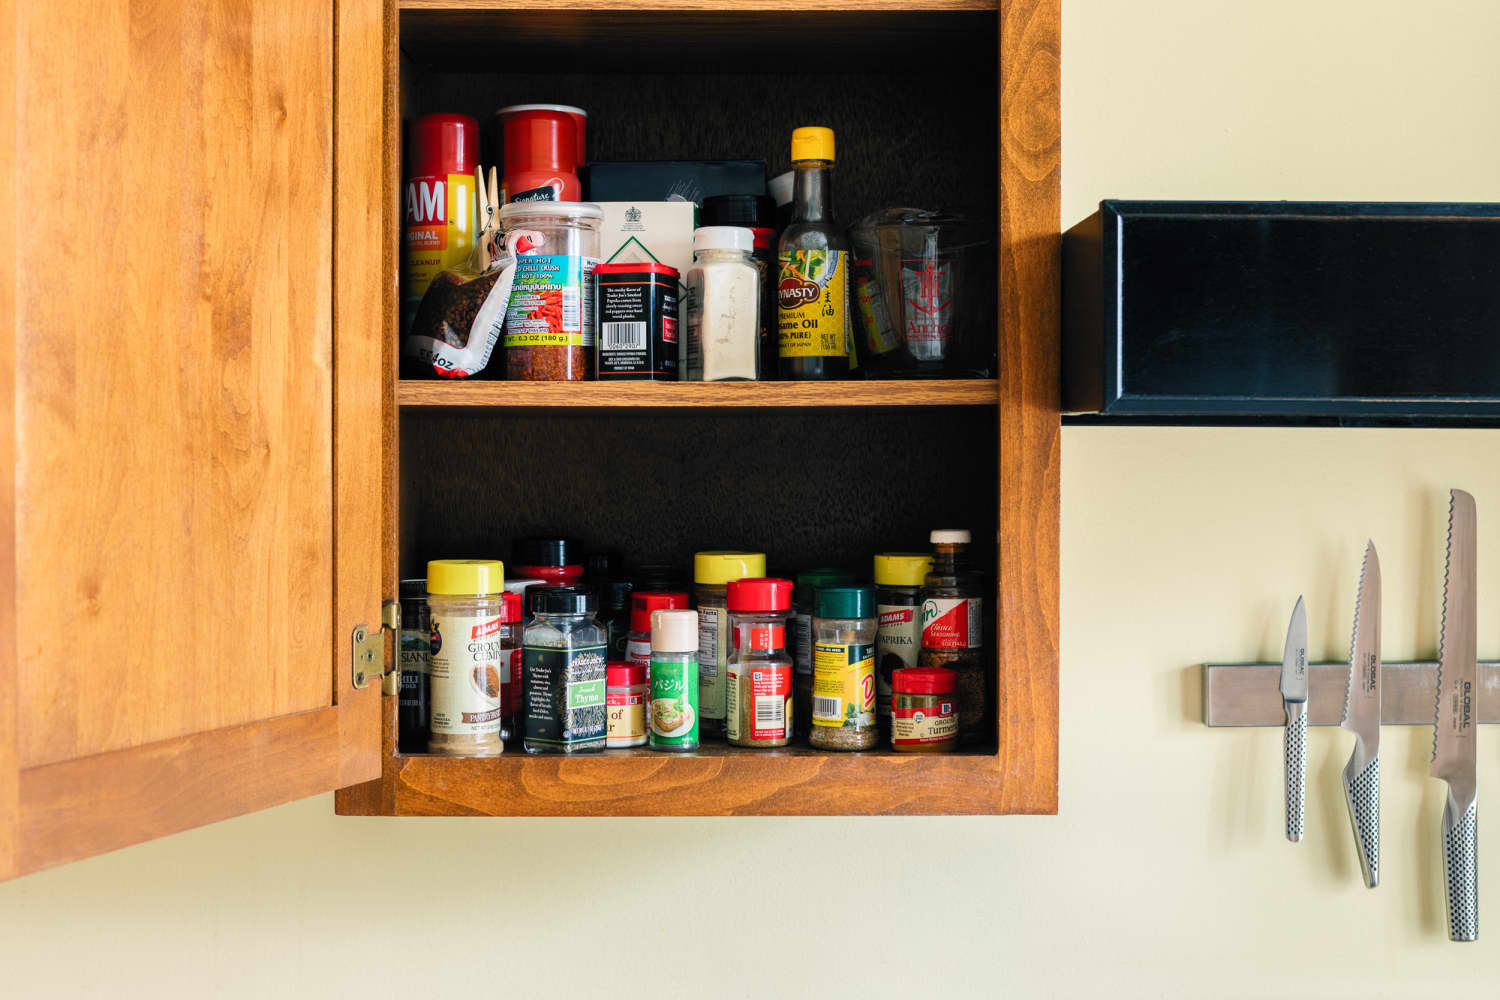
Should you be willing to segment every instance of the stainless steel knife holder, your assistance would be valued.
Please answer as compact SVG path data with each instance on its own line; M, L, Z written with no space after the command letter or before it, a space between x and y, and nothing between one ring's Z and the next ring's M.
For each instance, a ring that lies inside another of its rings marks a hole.
M1282 727L1286 721L1279 687L1281 663L1209 664L1203 665L1203 722L1210 727ZM1436 694L1437 661L1382 663L1382 725L1433 725ZM1308 725L1337 727L1343 716L1348 662L1314 663L1309 668ZM1500 723L1500 662L1478 662L1477 673L1479 723Z

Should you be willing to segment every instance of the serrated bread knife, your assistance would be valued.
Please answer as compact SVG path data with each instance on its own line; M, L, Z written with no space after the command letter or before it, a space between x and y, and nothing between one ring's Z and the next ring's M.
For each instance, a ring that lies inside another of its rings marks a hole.
M1356 600L1345 704L1341 727L1354 733L1356 738L1351 756L1343 772L1343 787L1355 843L1365 884L1372 889L1379 884L1380 838L1380 786L1379 753L1381 713L1381 669L1380 644L1381 622L1381 580L1379 559L1371 540L1365 550Z
M1430 774L1448 782L1442 825L1442 839L1449 937L1452 941L1476 941L1478 925L1476 733L1477 690L1476 685L1476 511L1473 497L1464 491L1451 490L1436 704L1434 746Z
M1290 621L1285 643L1280 685L1285 714L1284 742L1286 822L1286 836L1290 842L1300 842L1303 835L1308 683L1307 664L1307 625L1303 598L1299 596Z

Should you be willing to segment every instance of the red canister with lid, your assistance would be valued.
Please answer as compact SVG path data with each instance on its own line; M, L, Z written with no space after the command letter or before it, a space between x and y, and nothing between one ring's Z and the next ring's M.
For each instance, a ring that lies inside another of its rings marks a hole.
M661 591L641 591L633 593L631 601L631 618L630 631L627 642L627 661L649 668L651 649L651 613L657 610L684 610L690 607L689 595L685 592Z
M496 112L502 123L505 169L501 195L506 202L547 201L583 201L577 169L584 161L586 111L569 105L526 104L506 107Z
M611 748L626 748L640 746L646 744L646 705L649 695L646 667L636 663L613 661L606 663L606 690L607 714L606 747Z
M747 747L775 747L788 745L793 735L793 662L786 648L786 622L791 603L794 581L778 578L756 577L730 581L726 587L726 604L733 632L733 650L726 665L726 736L730 744Z
M956 701L956 671L939 667L913 667L893 671L892 679L892 744L894 749L904 751L941 752L953 749L959 725Z

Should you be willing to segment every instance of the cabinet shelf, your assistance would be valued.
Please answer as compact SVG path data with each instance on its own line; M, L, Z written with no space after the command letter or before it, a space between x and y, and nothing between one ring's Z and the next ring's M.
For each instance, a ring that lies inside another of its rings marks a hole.
M398 401L403 409L471 407L559 407L582 408L633 407L838 407L951 406L997 406L1000 397L996 380L975 379L971 380L905 380L830 382L718 382L714 383L602 382L453 382L406 380L399 382Z

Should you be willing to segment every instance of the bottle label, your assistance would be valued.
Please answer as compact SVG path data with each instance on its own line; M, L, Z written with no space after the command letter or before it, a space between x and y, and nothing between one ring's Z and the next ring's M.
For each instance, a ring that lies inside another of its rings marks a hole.
M525 742L561 749L575 750L604 745L607 731L605 644L568 648L524 645L523 670L527 692L524 731Z
M728 664L728 716L725 723L729 740L748 739L754 741L788 739L792 734L792 669L789 663L732 663Z
M915 605L892 605L882 604L877 606L878 617L877 648L878 715L887 716L891 713L892 677L894 670L917 666L920 649L921 631L919 616L920 608Z
M425 738L428 725L429 669L429 634L424 630L402 629L400 633L400 673L399 696L400 724L403 734Z
M941 361L947 358L953 320L955 265L951 260L933 258L901 260L901 282L905 321L905 341L912 356L919 361Z
M501 632L502 620L496 616L449 616L434 609L431 613L429 646L430 696L430 727L434 735L468 736L500 733L501 727L504 664L509 652L502 649Z
M836 728L872 726L875 722L876 685L874 645L824 642L814 644L813 673L812 722L815 726Z
M699 688L698 701L705 719L724 720L726 711L726 702L724 677L728 654L728 615L726 609L713 607L699 607Z
M849 254L845 251L821 250L791 250L779 254L779 276L777 288L779 353L781 357L848 357L850 350L848 334L847 263Z
M646 731L645 694L637 692L607 693L607 745L611 747L622 747L637 746L644 743Z
M865 344L872 356L878 357L895 349L899 345L891 323L885 301L874 272L873 262L868 259L854 259L853 263L855 279L855 303L865 334Z
M474 198L475 190L473 176L466 174L435 174L409 178L404 189L405 232L401 288L406 300L406 326L414 318L421 300L435 276L467 262L475 239Z
M735 627L733 635L733 648L737 651L743 648L764 652L780 651L784 649L786 644L786 629L783 624L745 623Z
M812 618L810 614L795 613L788 618L788 652L792 655L797 675L808 676L812 675L812 657L811 628Z
M983 645L982 598L930 598L923 602L921 623L922 647L932 649L973 649Z
M953 698L946 698L933 707L921 708L894 708L892 722L892 737L894 745L901 746L948 741L954 738L958 729L958 719Z
M517 716L523 708L524 693L523 678L523 649L517 645L504 653L503 660L507 665L505 669L502 684L502 705L505 717ZM514 626L518 631L520 626Z
M559 254L522 253L517 259L516 272L505 319L504 347L563 346L593 347L594 342L593 269L599 262L596 258Z
M650 666L650 684L651 694L648 717L652 745L657 746L696 746L699 742L699 702L698 663L694 661L667 661L653 657Z
M649 668L651 655L651 644L649 639L636 639L632 638L627 641L625 661L635 664L639 664Z

